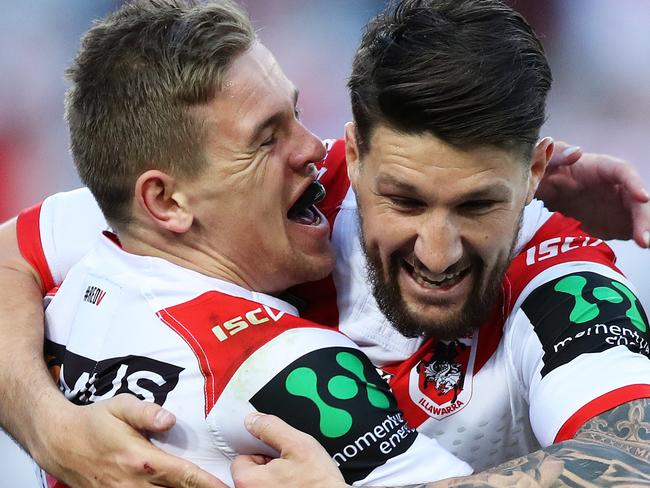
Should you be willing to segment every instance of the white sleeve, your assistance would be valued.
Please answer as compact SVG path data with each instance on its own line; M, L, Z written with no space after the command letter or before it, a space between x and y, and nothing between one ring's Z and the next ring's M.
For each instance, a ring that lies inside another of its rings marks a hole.
M572 438L580 427L590 419L626 402L650 396L650 337L647 317L635 294L633 285L613 269L595 263L570 263L553 267L539 275L524 291L506 328L508 347L515 373L528 395L531 425L539 442L543 447Z
M348 338L332 330L316 328L299 328L285 331L251 354L233 375L206 419L221 450L232 456L238 453L265 453L272 456L278 455L243 429L243 419L250 412L259 411L276 415L295 427L315 437L335 460L347 482L356 486L397 486L430 482L446 478L471 474L471 467L441 447L436 440L427 437L408 427L397 407L394 397L369 360Z
M48 272L51 278L51 286L57 286L62 282L70 268L91 249L101 232L107 228L107 224L93 196L86 187L76 190L55 194L47 198L39 205L24 211L19 215L17 225L18 241L22 254L39 272L44 283L49 283Z

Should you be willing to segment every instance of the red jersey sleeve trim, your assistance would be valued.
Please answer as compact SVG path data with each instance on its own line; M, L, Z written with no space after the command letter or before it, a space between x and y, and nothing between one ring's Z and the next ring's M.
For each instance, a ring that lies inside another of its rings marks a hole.
M644 384L634 384L617 389L600 396L593 400L583 407L570 417L560 429L556 436L554 443L565 441L573 438L577 432L588 420L609 410L627 402L643 398L650 398L650 385Z
M32 207L24 210L19 215L17 219L16 227L18 246L23 257L38 273L41 279L43 295L54 287L54 281L43 250L40 231L40 217L42 202Z
M45 475L46 478L47 486L49 488L70 488L65 484L55 479L55 478L48 474Z

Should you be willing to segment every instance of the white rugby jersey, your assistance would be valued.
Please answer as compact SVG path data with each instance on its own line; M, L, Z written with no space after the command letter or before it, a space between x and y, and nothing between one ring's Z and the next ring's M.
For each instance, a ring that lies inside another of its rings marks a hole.
M650 373L648 321L632 285L614 266L614 254L603 242L585 234L576 221L548 212L538 201L526 209L518 247L519 253L508 270L504 282L504 299L492 316L473 336L453 341L407 339L392 329L380 312L363 275L364 258L357 239L350 237L349 230L358 227L358 218L353 201L347 199L338 215L333 237L337 251L336 287L339 292L339 315L342 331L359 344L375 364L382 367L409 425L428 435L479 471L572 437L587 420L627 401L650 396ZM364 299L347 292L367 288Z
M436 441L408 428L388 387L356 345L337 330L300 319L295 308L284 301L188 270L159 258L132 255L122 250L115 237L108 233L99 239L90 253L72 268L46 309L46 352L50 369L56 371L60 387L68 399L82 406L126 392L161 405L176 415L177 425L168 432L151 439L170 453L187 458L232 486L229 467L231 460L239 453L278 454L248 433L243 425L246 414L256 411L274 414L317 438L337 462L347 482L357 485L405 485L471 473L470 467L441 448Z
M359 345L375 365L382 368L410 426L434 438L478 471L572 437L587 420L627 401L650 396L650 357L648 320L630 282L615 268L615 255L605 243L584 233L577 221L549 211L537 200L525 208L514 260L503 281L503 297L490 320L471 337L449 342L406 338L397 332L380 312L366 278L365 261L359 238L359 220L354 193L349 188L336 212L332 236L337 259L333 280L337 298L339 329ZM344 144L340 140L328 152L326 177L344 165L340 162ZM340 196L340 179L336 186Z
M614 255L604 243L583 233L576 221L549 212L537 201L526 208L518 246L519 254L509 269L504 284L504 297L491 320L472 337L449 343L405 338L393 329L379 311L365 278L365 265L358 238L358 217L353 193L349 191L342 141L327 141L328 155L320 168L320 178L329 193L320 206L333 225L332 239L338 256L334 275L320 282L297 287L293 292L307 300L303 317L322 324L337 326L388 375L399 406L411 426L437 439L447 449L479 470L573 436L586 420L627 401L650 396L647 317L634 295L633 287L614 266ZM69 268L90 246L88 238L106 226L86 189L50 197L39 207L26 211L17 221L22 252L40 270L44 283L57 284ZM85 231L74 230L83 221Z

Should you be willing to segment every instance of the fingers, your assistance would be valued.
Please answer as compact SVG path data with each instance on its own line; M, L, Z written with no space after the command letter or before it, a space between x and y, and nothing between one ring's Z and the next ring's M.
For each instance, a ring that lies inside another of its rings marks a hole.
M123 472L122 481L134 482L136 480L144 486L162 486L170 488L229 488L213 475L203 470L198 466L189 461L167 453L156 447L148 441L142 438L131 440L129 444L129 452L121 453L116 457Z
M264 465L259 456L249 455L238 455L231 465L231 475L236 488L262 487L268 485L263 479L265 474L259 472L259 468Z
M267 456L261 455L240 455L236 457L231 466L231 473L237 473L248 472L256 467L266 465L271 460Z
M637 233L635 230L635 242L641 247L646 249L650 249L650 230L641 230ZM638 235L639 237L636 236Z
M280 452L284 453L295 450L299 450L301 445L308 444L317 442L312 437L292 427L276 416L257 413L252 413L247 416L245 420L246 427L251 434Z
M573 146L563 141L555 141L555 149L549 163L550 168L555 167L568 166L573 164L579 160L582 157L583 153L581 148L577 146Z
M603 176L611 181L613 185L620 185L625 192L631 196L633 200L642 203L646 203L650 201L650 195L644 186L643 180L637 170L631 164L619 159L603 157L599 166L599 170Z
M189 462L161 452L161 458L155 462L155 466L161 466L160 470L156 472L153 466L154 462L147 465L147 470L153 482L162 486L176 488L230 488L214 476L195 465Z
M633 228L633 238L636 244L643 248L648 249L650 248L650 203L643 204L637 204L632 208Z
M280 479L273 478L269 472L264 471L268 469L266 466L270 461L269 457L258 455L238 455L231 465L231 475L236 488L264 488L276 486L284 486Z
M187 461L165 453L147 442L142 442L140 454L137 459L147 459L134 467L136 471L141 473L156 483L162 486L177 488L229 488L214 476ZM156 404L139 400L131 394L121 394L106 402L109 412L135 429L141 431L160 432L169 430L176 422L174 415Z
M230 466L236 488L263 488L279 486L286 488L321 488L348 487L336 465L324 448L312 437L295 429L275 416L255 413L246 416L245 425L251 434L281 452L281 458L270 460L262 456L241 456Z
M246 465L250 465L261 466L268 464L273 458L263 455L242 455L237 457L235 463L238 459L238 464Z
M139 400L135 396L128 394L120 394L106 402L107 407L113 415L128 424L136 430L152 432L161 432L169 430L176 422L174 415L156 404Z
M603 157L599 169L601 177L611 182L612 186L616 185L620 187L621 191L621 197L624 203L630 210L632 219L633 231L633 239L641 248L650 248L650 195L644 186L644 182L636 169L627 162L613 158Z

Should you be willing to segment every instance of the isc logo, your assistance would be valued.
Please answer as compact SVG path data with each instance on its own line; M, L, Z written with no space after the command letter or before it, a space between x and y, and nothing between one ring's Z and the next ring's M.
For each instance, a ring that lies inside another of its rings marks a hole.
M222 342L239 332L247 328L251 325L259 325L271 321L276 322L286 313L281 311L276 312L267 306L264 306L250 311L242 315L233 318L225 322L221 325L217 325L211 329L215 336Z
M568 237L562 238L558 237L547 240L542 243L527 250L526 255L526 264L530 266L538 262L546 260L557 256L561 253L565 253L583 247L595 247L601 244L602 240L586 236Z

